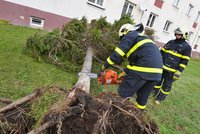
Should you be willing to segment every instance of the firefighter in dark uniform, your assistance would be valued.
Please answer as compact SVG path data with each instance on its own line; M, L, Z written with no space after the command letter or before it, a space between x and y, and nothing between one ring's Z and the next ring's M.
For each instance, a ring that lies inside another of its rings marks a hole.
M172 83L176 80L178 80L181 74L187 65L190 58L191 52L191 47L186 41L188 38L188 33L183 31L183 29L177 28L174 33L176 38L175 40L171 40L161 49L161 53L163 61L163 73L161 81L154 87L154 94L156 98L156 99L155 103L158 104L165 99L171 90L172 86Z
M123 61L123 57L127 58L129 62L129 64L119 76L119 77L124 76L124 80L123 81L120 85L118 91L119 95L124 98L128 97L132 97L135 93L137 94L136 103L136 107L140 109L145 109L148 98L156 83L161 80L162 73L163 71L162 67L163 65L161 55L158 48L157 47L153 41L143 34L142 33L144 29L143 25L141 23L134 26L130 24L123 24L119 31L119 36L121 40L119 44L115 49L115 50L110 57L109 56L102 67L102 71L103 70L114 64L120 65Z

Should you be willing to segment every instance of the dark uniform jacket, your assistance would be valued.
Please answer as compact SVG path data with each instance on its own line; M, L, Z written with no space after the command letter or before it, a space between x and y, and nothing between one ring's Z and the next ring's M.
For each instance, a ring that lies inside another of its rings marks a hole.
M164 67L163 65L164 70L171 72L175 72L178 71L182 72L187 65L190 58L191 52L191 48L190 46L185 40L181 39L179 40L171 40L161 49L162 59L163 57L163 61Z
M120 65L123 61L123 57L124 57L128 58L129 64L126 68L125 71L127 75L138 75L142 78L146 80L153 80L158 81L161 79L162 71L162 66L163 66L160 52L154 42L151 40L146 36L135 31L132 31L123 37L118 47L116 47L114 53L109 57L107 59L104 65L106 69L107 68L111 65L115 64Z

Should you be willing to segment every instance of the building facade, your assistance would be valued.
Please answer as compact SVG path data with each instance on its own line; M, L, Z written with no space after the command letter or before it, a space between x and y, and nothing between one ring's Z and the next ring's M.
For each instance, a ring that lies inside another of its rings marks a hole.
M193 57L199 57L200 55L196 53L200 51L200 23L199 25L200 19L200 1L198 0L189 0L191 1L185 0L144 0L140 1L136 0L131 0L127 2L129 2L135 4L135 9L132 14L132 18L137 22L141 22L148 28L155 30L155 32L157 44L162 44L174 38L174 30L178 27L186 27L189 34L189 42L193 50Z
M0 20L8 20L12 24L35 27L43 28L49 30L59 27L68 22L73 18L77 18L79 19L86 15L89 21L93 19L97 19L101 16L105 17L106 15L108 21L112 23L113 22L121 17L122 15L127 14L131 16L135 23L142 22L145 26L147 28L153 29L155 32L155 39L158 45L162 45L171 39L174 39L174 30L178 27L186 27L189 33L190 38L189 42L193 50L193 57L200 57L200 0L140 0L87 0L58 0L60 1L52 0L2 0L0 3Z

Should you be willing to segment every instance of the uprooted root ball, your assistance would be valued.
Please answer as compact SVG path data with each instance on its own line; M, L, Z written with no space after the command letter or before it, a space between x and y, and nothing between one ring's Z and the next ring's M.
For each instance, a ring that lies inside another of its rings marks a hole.
M42 125L47 124L53 124L49 128L44 131L49 134L59 133L66 134L64 133L71 134L155 134L159 133L157 126L154 122L147 122L145 121L143 112L139 110L129 101L123 99L117 95L109 92L107 93L103 93L96 97L90 95L85 93L84 91L79 89L75 89L71 98L72 99L66 98L66 101L61 104L54 106L46 115L43 119Z

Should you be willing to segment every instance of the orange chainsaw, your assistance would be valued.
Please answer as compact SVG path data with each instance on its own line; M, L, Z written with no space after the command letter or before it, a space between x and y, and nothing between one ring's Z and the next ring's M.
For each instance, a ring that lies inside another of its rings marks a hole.
M121 84L121 83L124 79L123 77L119 78L118 77L117 71L116 73L115 71L111 69L107 69L97 74L93 73L86 73L90 78L94 78L97 79L98 84L106 85L110 85ZM78 75L80 76L82 74L86 74L83 72L79 72Z
M123 80L123 78L120 78L119 80L117 72L113 71L115 70L109 69L107 69L99 73L97 78L98 84L109 85L117 84L121 84L121 83Z

